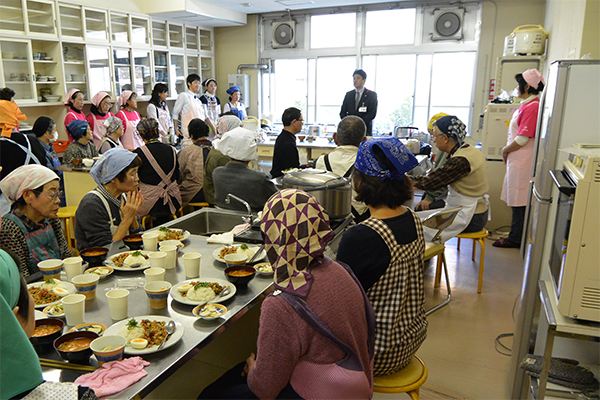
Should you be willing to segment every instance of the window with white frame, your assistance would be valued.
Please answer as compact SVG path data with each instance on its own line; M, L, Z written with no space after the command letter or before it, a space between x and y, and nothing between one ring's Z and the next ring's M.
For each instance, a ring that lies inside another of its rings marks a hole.
M431 116L439 112L457 115L469 127L475 77L475 67L477 59L477 37L466 44L456 41L426 42L418 31L422 20L423 11L417 7L391 10L371 10L348 13L313 15L308 17L304 27L308 31L307 44L291 51L266 50L263 55L272 60L272 75L268 87L263 93L262 112L273 115L275 121L280 122L282 113L286 108L294 106L302 110L306 123L335 124L339 123L341 103L346 92L353 89L352 74L355 69L362 68L368 74L365 87L378 93L378 111L374 123L374 134L388 134L393 131L395 126L415 126L424 131Z

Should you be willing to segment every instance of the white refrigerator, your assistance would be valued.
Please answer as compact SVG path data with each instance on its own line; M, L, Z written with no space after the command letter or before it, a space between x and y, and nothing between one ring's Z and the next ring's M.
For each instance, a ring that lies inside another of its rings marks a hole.
M558 60L551 63L546 86L542 95L536 137L534 158L532 162L534 181L531 185L522 250L524 258L523 275L511 360L510 383L512 390L512 399L526 399L529 386L529 379L519 365L528 353L533 353L535 342L540 305L538 283L550 259L551 242L556 206L556 195L549 170L561 169L568 153L558 151L578 143L600 143L600 60Z

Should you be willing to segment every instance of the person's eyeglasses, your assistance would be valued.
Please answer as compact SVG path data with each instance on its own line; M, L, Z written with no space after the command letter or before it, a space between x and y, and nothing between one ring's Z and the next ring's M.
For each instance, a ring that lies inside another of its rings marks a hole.
M41 193L45 195L48 197L52 200L54 201L58 199L62 196L64 192L62 191L57 191L59 192L54 192L50 194L50 193L43 192Z

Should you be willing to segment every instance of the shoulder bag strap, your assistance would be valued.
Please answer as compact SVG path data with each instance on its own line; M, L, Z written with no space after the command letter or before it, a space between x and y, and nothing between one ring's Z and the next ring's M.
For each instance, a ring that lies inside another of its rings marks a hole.
M329 154L325 154L323 157L324 162L327 170L331 172L332 172L332 168L329 159Z

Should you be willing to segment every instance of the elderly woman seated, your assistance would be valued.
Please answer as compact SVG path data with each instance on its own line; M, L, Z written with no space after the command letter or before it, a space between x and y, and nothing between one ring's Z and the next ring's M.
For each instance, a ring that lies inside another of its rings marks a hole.
M100 154L102 154L109 150L113 148L124 148L120 140L123 135L123 125L121 119L114 117L108 117L103 124L106 132L106 136L98 143L98 149Z
M88 122L79 120L73 120L67 127L67 131L75 141L71 143L65 151L63 158L63 163L73 166L72 159L82 159L86 158L91 159L99 154L92 140L93 138L93 134Z
M246 211L244 205L236 201L231 201L228 205L225 201L228 194L232 194L248 202L252 210L257 212L261 210L266 202L277 190L274 184L266 174L250 169L248 165L253 160L257 158L257 146L254 133L244 128L236 128L226 133L221 139L213 141L214 148L232 160L224 166L216 168L213 173L213 181L215 189L215 199L218 207Z
M39 358L28 338L33 335L35 328L34 300L28 291L24 281L20 275L15 261L4 251L0 249L0 352L2 359L0 366L0 393L2 399L80 399L93 400L97 398L93 390L88 388L69 383L51 382L44 382Z
M370 211L370 218L346 231L339 245L337 259L348 264L361 283L375 311L377 323L374 371L375 376L393 373L406 367L426 337L427 324L424 308L423 260L425 247L423 228L418 215L403 205L413 197L413 188L411 182L405 174L419 163L411 152L396 138L368 140L361 144L356 158L353 184L357 194L356 200L365 202Z
M182 205L180 190L177 184L180 174L175 148L159 141L159 126L157 121L153 119L143 118L137 126L138 131L146 145L136 148L135 153L142 159L142 164L139 169L140 190L145 200L139 210L139 216L152 215L155 226L170 221Z
M59 187L59 178L53 171L44 166L38 165L26 165L18 168L5 177L0 183L0 189L11 205L11 212L2 217L0 236L0 243L14 253L20 261L22 275L30 282L42 278L41 273L36 265L41 261L48 259L62 259L72 255L63 233L60 221L57 217L61 193Z
M272 197L264 207L261 226L264 235L267 254L275 272L274 281L275 290L262 302L256 356L252 353L245 363L239 364L206 389L199 398L214 399L220 398L301 399L368 399L372 397L372 369L375 324L373 310L359 282L348 267L323 256L324 248L334 235L326 212L313 196L297 189L284 189Z
M105 246L120 240L127 235L141 230L137 217L138 211L144 200L143 196L138 190L138 169L142 163L141 159L134 153L124 149L115 148L107 151L92 168L90 173L98 186L83 197L76 211L76 217L75 236L77 240L77 246L79 250L90 247Z

